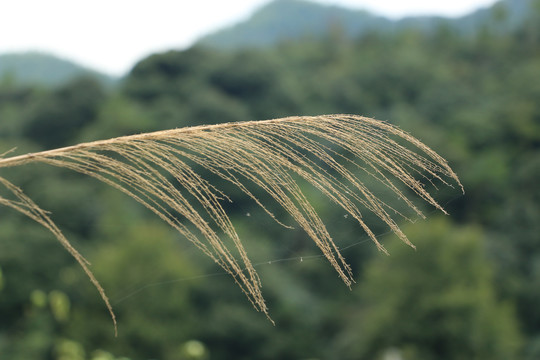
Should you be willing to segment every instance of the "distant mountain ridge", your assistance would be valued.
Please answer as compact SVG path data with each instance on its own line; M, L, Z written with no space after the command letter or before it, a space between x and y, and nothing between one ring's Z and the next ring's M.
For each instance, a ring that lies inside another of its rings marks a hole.
M60 85L78 76L88 76L93 77L106 86L110 86L115 83L118 79L93 70L89 69L70 61L59 58L49 54L38 52L25 52L23 53L16 53L0 54L0 82L6 82L13 83L17 85L39 85L48 87Z
M479 9L467 15L457 18L447 18L435 16L406 17L397 21L362 10L356 10L334 5L326 5L306 0L275 0L257 10L248 20L202 37L197 43L219 49L239 49L249 47L268 47L287 40L296 40L307 37L318 38L335 30L350 38L356 37L369 32L391 33L409 29L415 29L422 32L429 32L444 27L461 34L473 34L484 28L489 28L496 32L506 32L514 30L522 24L532 11L540 12L540 0L501 0L490 7ZM0 84L11 83L22 85L58 86L78 76L92 76L108 87L116 83L119 79L82 66L75 63L46 53L34 52L0 54Z
M511 31L522 23L532 8L534 0L501 0L490 7L478 9L470 14L457 18L448 18L436 16L424 16L410 17L394 20L377 15L364 10L356 10L334 5L326 5L306 0L274 0L261 8L245 21L203 37L199 40L197 44L226 49L231 49L247 47L261 47L270 46L282 41L298 39L308 37L318 37L337 28L345 35L349 37L356 37L369 32L389 33L409 29L414 29L424 32L431 32L443 26L462 34L472 34L483 28L496 26L495 31Z

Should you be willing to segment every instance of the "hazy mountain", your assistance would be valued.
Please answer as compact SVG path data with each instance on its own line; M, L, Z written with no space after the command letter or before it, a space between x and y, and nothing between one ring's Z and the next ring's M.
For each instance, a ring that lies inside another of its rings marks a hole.
M486 27L497 32L506 32L514 30L520 26L534 14L540 14L540 0L501 0L490 7L478 10L468 15L462 17L454 21L455 26L458 26L461 31L468 32L473 32Z
M307 37L318 37L334 30L338 30L347 36L354 37L370 32L392 32L408 29L415 29L425 32L431 32L443 26L454 30L459 33L470 34L487 27L494 28L498 31L508 31L513 29L523 22L536 0L503 0L490 7L477 10L470 14L459 18L448 18L433 16L408 17L397 20L390 19L361 10L355 10L333 5L325 5L305 0L274 0L254 13L250 18L245 21L206 36L200 39L199 44L220 48L258 47L271 45L286 40Z
M275 0L257 11L246 21L204 37L200 40L200 44L229 48L241 46L267 46L283 40L293 39L310 35L316 37L328 32L333 26L338 26L350 36L371 29L385 28L392 22L382 17L373 15L365 11L351 10L336 6L329 6L302 0Z
M28 52L26 53L20 53L0 54L0 82L6 82L18 84L32 85L55 86L62 84L78 76L91 76L96 78L105 85L109 86L115 83L118 79L81 66L73 62L62 59L45 53Z

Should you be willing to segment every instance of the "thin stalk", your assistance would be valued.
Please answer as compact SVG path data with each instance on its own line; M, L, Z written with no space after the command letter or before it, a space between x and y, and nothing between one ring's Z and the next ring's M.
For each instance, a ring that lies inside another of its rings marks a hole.
M5 158L0 158L0 167L9 167L21 165L25 163L36 161L43 158L54 157L73 151L81 150L89 148L96 148L112 144L124 143L130 141L145 140L162 139L165 137L174 137L175 135L188 133L209 131L223 129L229 129L237 127L242 127L256 125L273 124L285 121L290 121L296 119L300 119L300 117L290 117L256 121L234 122L210 125L205 125L166 130L162 130L153 132L137 134L89 142L48 150Z

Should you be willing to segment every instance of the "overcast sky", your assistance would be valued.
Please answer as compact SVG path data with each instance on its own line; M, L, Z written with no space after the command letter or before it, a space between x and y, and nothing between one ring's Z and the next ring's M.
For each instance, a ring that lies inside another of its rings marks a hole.
M155 0L149 1L129 0L102 0L84 1L62 0L2 0L0 6L0 53L28 51L33 50L48 52L109 74L121 75L128 71L137 61L154 52L170 49L181 49L188 46L201 36L247 18L257 8L268 2L268 0L230 0L226 1L206 0ZM416 0L317 0L321 3L337 4L356 9L366 9L375 13L394 18L411 15L431 15L460 16L480 7L492 4L496 0L454 0L450 1Z

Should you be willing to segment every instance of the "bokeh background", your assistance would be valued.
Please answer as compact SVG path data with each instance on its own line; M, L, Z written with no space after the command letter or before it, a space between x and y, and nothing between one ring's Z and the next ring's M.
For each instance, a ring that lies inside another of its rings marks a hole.
M357 282L349 291L303 231L281 228L250 200L238 196L228 211L258 269L275 327L252 307L231 278L195 248L133 200L100 183L74 173L38 165L1 169L1 175L18 185L51 215L77 249L91 261L93 270L108 294L120 322L118 338L101 298L80 267L46 230L7 208L0 208L0 359L45 359L49 360L180 359L540 359L540 31L540 2L536 0L503 0L463 16L449 17L422 16L391 19L363 11L299 0L280 0L264 5L243 22L204 37L187 48L156 53L141 59L124 76L110 76L43 53L0 54L0 154L15 147L14 155L129 134L187 126L298 115L353 113L388 121L419 138L447 159L466 187L464 196L458 189L441 189L435 196L451 215L424 208L429 218L402 225L417 251L405 246L385 228L372 225L391 255L382 255L354 221L322 199L312 195L317 209L354 271Z

